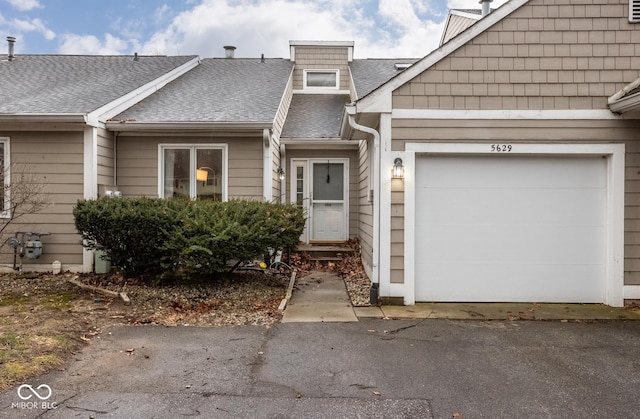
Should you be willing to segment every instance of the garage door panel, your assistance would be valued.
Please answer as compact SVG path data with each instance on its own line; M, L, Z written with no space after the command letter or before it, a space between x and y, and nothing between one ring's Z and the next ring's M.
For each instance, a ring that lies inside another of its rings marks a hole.
M517 224L525 221L529 224L580 225L600 225L605 215L605 206L592 206L593 202L604 200L604 191L600 189L541 189L497 189L493 188L477 189L459 188L454 190L421 188L416 194L416 203L421 209L416 221L416 225L432 222L445 223L476 223L480 221L495 224Z
M603 241L599 239L604 235L603 227L542 227L531 230L528 226L512 226L500 228L493 226L452 226L432 225L416 228L416 235L429 234L436 236L439 240L419 241L416 246L416 252L426 261L454 261L460 263L485 261L495 263L522 263L585 264L603 264L605 251Z
M430 158L430 165L416 166L416 178L422 179L420 186L425 187L437 187L452 188L463 187L468 188L503 187L522 188L555 187L559 188L590 187L604 188L606 184L606 179L602 178L599 173L592 170L594 166L606 167L606 160L601 157L592 157L587 163L584 158L576 157L542 157L533 159L529 157L515 156L498 157L494 156L477 156L471 157L446 156Z
M498 156L464 156L416 157L416 229L415 233L416 287L416 301L502 301L603 302L605 274L606 160L600 157Z
M578 267L570 265L560 266L555 265L549 266L542 265L526 266L515 264L494 265L490 264L473 264L472 274L456 265L449 263L424 265L419 263L416 267L416 295L438 295L437 300L423 299L428 301L458 302L462 301L475 302L534 302L559 301L570 303L599 300L604 292L604 288L601 278L605 273L601 266L584 266ZM567 278L573 278L577 273L582 279L578 286Z

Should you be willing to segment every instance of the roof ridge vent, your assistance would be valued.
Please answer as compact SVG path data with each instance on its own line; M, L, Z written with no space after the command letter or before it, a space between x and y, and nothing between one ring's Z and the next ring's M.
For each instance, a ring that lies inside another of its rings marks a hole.
M482 14L481 12L482 17L484 17L491 13L490 3L494 0L480 0L479 3L481 4L482 10Z
M236 49L236 47L235 46L227 45L223 47L225 51L225 58L234 58L234 53Z
M7 57L8 61L12 61L15 59L14 52L14 45L16 41L16 38L12 36L7 36L6 39L8 43L8 53Z

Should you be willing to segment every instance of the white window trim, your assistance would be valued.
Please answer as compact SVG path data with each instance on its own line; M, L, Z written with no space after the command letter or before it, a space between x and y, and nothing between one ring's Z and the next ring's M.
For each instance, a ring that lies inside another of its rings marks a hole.
M222 173L223 177L222 200L224 202L228 200L228 144L214 144L208 143L204 144L190 143L172 143L170 144L159 144L158 151L158 196L164 199L164 149L186 149L190 150L190 166L195 169L196 157L196 149L217 149L222 150ZM196 199L195 191L196 185L195 180L195 171L189 175L194 176L193 180L190 184L190 199Z
M340 86L340 69L304 69L303 72L303 90L308 91L310 90L315 91L325 91L330 90L332 91L339 90ZM307 75L310 73L336 73L336 86L307 86Z

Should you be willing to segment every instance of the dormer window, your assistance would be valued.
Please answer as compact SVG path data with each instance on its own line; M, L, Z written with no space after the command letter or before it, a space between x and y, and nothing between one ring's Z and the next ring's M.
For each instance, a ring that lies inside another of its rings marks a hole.
M303 79L305 89L338 89L339 75L339 70L305 70L303 74L304 80Z

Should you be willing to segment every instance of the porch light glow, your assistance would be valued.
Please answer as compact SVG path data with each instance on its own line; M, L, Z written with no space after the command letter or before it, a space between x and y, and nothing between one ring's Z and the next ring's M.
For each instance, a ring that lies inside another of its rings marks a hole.
M395 178L403 178L404 176L404 166L401 158L395 158L392 173L392 177Z
M284 171L280 166L277 170L277 172L279 180L284 180L285 178L285 173Z

